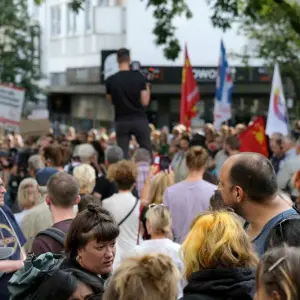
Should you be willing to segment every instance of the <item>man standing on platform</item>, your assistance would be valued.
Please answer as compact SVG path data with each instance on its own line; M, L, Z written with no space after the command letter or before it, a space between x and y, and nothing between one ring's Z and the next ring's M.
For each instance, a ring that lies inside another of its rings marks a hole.
M148 105L150 100L150 88L144 76L138 71L130 70L130 59L129 50L125 49L120 49L117 53L119 68L119 72L108 78L106 82L106 89L107 97L114 106L115 108L115 114L116 134L117 142L124 152L125 158L128 158L128 148L131 135L135 136L137 141L141 148L146 148L152 155L152 148L150 138L150 131L145 109Z

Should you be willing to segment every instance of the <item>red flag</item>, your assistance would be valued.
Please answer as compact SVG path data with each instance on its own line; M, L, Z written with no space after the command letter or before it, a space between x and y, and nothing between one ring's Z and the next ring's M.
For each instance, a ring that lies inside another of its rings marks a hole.
M197 111L196 104L199 101L200 97L198 86L194 77L193 71L190 63L187 48L185 45L185 60L182 72L182 79L181 96L180 119L180 123L188 127L191 125L191 119L197 115Z
M241 143L240 150L242 152L254 152L259 153L267 157L268 157L268 152L267 139L265 133L265 123L263 117L258 117L246 130L239 135L240 143Z

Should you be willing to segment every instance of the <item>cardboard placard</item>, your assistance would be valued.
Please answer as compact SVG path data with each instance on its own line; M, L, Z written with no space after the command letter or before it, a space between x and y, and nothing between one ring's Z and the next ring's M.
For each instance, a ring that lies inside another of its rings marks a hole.
M20 133L23 137L30 136L41 136L48 133L50 128L50 121L47 119L37 119L35 120L21 120L20 125Z

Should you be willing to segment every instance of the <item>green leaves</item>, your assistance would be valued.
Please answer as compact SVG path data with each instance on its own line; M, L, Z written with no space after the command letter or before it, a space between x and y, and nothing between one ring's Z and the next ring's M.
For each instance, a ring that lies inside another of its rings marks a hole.
M38 56L39 51L37 42L40 37L40 29L38 25L31 26L31 20L28 14L27 5L27 0L0 0L0 7L1 36L0 43L0 82L13 84L19 87L25 88L26 92L25 100L30 100L35 101L38 93L40 93L39 87L35 83L41 78L41 74Z
M180 44L178 39L176 36L176 28L174 25L174 19L179 16L183 16L186 18L192 18L192 13L187 5L184 0L147 0L147 7L150 7L154 9L153 14L155 21L155 26L153 32L156 37L156 44L163 47L165 57L171 60L175 60L178 56L181 50Z
M81 0L74 0L71 2L71 6L73 10L77 13L81 10L79 9L83 9L83 2L85 1Z

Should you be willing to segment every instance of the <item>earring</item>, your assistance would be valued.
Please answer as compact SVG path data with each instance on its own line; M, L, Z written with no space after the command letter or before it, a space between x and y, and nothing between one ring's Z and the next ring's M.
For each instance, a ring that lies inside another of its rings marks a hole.
M78 255L76 256L76 260L80 265L82 261L82 257Z

